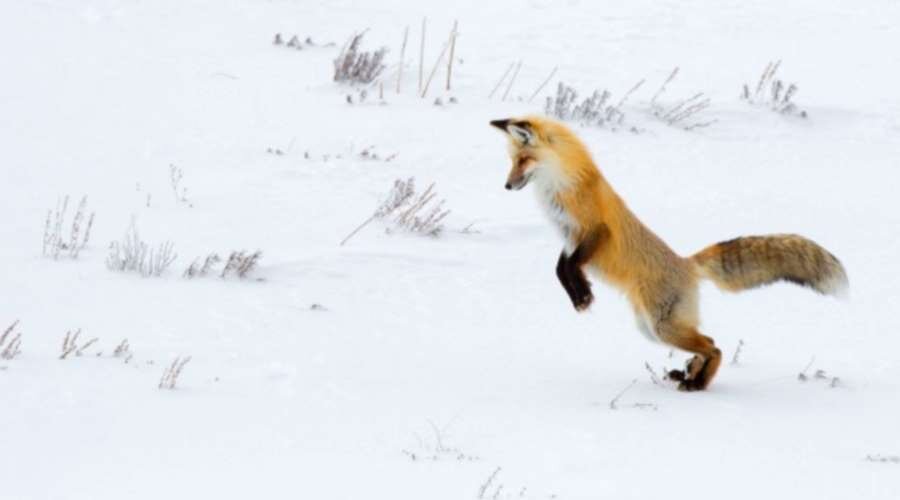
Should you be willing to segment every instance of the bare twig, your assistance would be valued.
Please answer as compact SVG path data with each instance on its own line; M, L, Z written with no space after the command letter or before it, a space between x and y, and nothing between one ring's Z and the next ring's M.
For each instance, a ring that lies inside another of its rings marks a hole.
M448 48L449 43L445 43L426 81L420 97L424 98L427 94L430 83L435 75L438 68Z
M446 91L450 91L451 87L452 69L454 60L455 52L455 47L456 39L458 35L458 21L454 20L453 28L451 32L450 39L450 50L448 62L446 85Z
M645 367L648 372L650 376L651 382L655 385L660 386L664 386L661 380L658 376L654 369L652 368L648 362L645 362Z
M512 71L516 64L514 61L510 65L503 74L487 98L491 99L500 87L505 80L508 75Z
M501 467L497 467L479 488L478 495L477 499L481 500L485 498L484 496L488 489L495 480L498 475L502 469Z
M798 375L798 380L802 381L806 381L808 380L808 376L806 374L807 370L809 370L812 366L815 361L815 356L813 356L809 362Z
M614 397L609 403L609 407L612 411L617 409L617 403L620 398L630 389L637 383L637 379L635 379Z
M425 42L426 32L427 18L423 17L421 28L420 53L419 61L418 82L418 89L417 93L421 94L423 86L424 60Z
M615 107L621 110L623 106L630 96L636 91L644 84L645 80L643 79L638 81L635 85L624 94L622 98Z
M502 101L505 101L517 77L522 66L522 61L520 60L516 65L515 69L509 81L505 91L502 98Z
M98 341L98 337L94 337L75 350L76 357L77 356L81 356L86 349Z
M558 70L558 66L555 66L547 77L538 87L529 98L528 100L529 104L551 80Z
M679 67L675 67L668 77L663 83L660 88L654 95L650 101L651 107L655 105L657 99L661 94L665 92L667 86L677 75L679 71Z
M409 30L409 26L407 26L404 31L403 41L401 46L400 57L400 61L398 69L397 81L396 88L396 92L399 96L401 90L401 86L403 69L405 64L405 50L407 45Z

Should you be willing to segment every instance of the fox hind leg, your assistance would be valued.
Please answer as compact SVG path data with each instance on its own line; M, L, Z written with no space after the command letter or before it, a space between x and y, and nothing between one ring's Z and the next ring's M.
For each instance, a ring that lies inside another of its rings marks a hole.
M721 363L721 352L715 345L713 339L701 334L695 327L666 322L657 325L656 332L661 341L695 354L688 362L685 370L673 370L668 373L669 378L679 382L678 389L684 391L693 391L706 389L715 375Z

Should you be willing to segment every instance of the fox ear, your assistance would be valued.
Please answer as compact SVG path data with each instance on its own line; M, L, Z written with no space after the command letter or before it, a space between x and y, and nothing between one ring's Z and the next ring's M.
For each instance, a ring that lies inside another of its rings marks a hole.
M490 122L491 125L504 131L510 135L515 140L523 145L527 145L531 143L533 139L533 133L528 122L521 121L517 122L507 119L503 120L495 120Z
M530 128L527 124L523 123L517 124L510 124L507 128L508 133L515 139L523 145L528 145L532 142L533 134Z

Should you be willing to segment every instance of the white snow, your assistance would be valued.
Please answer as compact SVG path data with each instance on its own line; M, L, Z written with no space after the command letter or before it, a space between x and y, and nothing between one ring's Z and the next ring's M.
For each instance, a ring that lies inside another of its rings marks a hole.
M494 470L483 498L701 498L892 499L900 496L900 464L865 459L900 455L900 262L900 175L897 170L900 153L900 5L893 1L483 1L26 0L0 3L0 331L18 318L23 353L0 363L0 499L317 498L476 499ZM819 242L842 260L849 273L851 299L843 302L785 284L732 296L702 287L703 328L731 359L740 338L745 342L738 365L724 364L709 392L685 394L652 383L644 365L680 367L685 357L641 336L625 300L598 281L591 311L577 315L554 275L561 240L532 195L503 190L509 164L504 139L488 120L540 111L559 79L583 91L608 87L617 99L642 77L648 81L625 105L626 119L646 130L642 134L578 127L606 176L636 214L682 255L737 235L796 231ZM396 179L414 176L422 189L432 181L452 212L439 239L387 233L375 222L341 247L339 241L371 213ZM377 105L377 88L361 106L345 102L352 89L331 82L332 60L349 34L366 27L365 48L389 47L384 106ZM40 255L45 213L67 194L97 213L89 244L75 260ZM161 278L109 271L104 264L109 242L121 240L132 218L148 243L173 242L179 259ZM713 99L708 128L687 132L660 124L647 112L649 98L676 65L682 69L664 96L672 103L702 90ZM742 83L754 84L767 61L782 59L779 76L800 86L795 99L810 118L786 118L738 100ZM443 91L444 70L439 68L427 99L415 97L420 22L427 15L426 77L456 18L460 25L452 92ZM193 258L243 249L265 252L253 279L181 278ZM57 360L67 329L100 339L84 356ZM519 59L523 66L506 102L486 98L504 70ZM298 51L271 45L275 32L339 46ZM176 356L191 356L174 390L157 390L158 379ZM402 96L393 87L404 27L410 26ZM169 184L169 165L181 168L190 206L178 202ZM135 357L127 364L110 354L125 337ZM356 155L370 145L393 162L364 161ZM556 65L559 73L533 103L526 100ZM812 375L818 368L839 379L836 388ZM797 377L814 356L806 383ZM610 400L637 379L612 408Z

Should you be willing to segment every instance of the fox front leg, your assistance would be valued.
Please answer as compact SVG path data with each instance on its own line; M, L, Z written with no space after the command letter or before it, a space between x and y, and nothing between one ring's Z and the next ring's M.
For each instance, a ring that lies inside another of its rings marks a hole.
M590 306L593 300L593 295L591 291L591 286L582 268L589 263L596 252L609 237L609 229L605 224L601 224L584 235L569 257L563 251L557 268L557 272L577 311L584 311Z
M569 255L568 257L564 249L560 255L557 265L556 270L557 277L568 295L576 310L582 310L590 304L592 297L590 290L590 286L583 274L577 268L575 274L573 274Z

